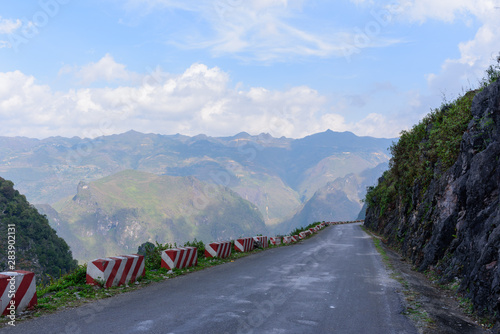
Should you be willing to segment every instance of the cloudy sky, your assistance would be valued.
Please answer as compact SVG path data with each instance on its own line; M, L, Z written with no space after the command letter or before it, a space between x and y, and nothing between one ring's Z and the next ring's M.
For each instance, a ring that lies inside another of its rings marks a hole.
M396 137L401 130L410 128L431 110L477 84L500 50L500 0L402 0L398 1L340 0L46 0L4 1L0 5L0 136L23 136L41 138L58 135L67 136L94 137L133 130L147 133L226 136L242 131L298 138L327 129L377 137Z

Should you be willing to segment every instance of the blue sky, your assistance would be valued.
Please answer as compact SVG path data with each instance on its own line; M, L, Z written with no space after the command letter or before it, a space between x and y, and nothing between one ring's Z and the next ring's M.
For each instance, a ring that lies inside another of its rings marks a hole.
M401 130L410 128L433 108L476 85L500 50L500 1L428 0L373 1L365 0L324 1L320 0L215 0L211 1L143 0L118 1L114 0L42 0L38 1L2 1L0 12L0 135L43 138L56 135L90 137L120 133L131 129L148 133L226 136L243 131L298 138L328 129L378 137L397 137Z

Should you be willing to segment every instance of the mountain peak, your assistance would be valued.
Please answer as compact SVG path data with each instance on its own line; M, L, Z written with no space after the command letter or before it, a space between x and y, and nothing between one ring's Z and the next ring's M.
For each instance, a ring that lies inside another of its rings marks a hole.
M239 133L232 137L235 139L248 138L249 138L252 136L248 133L243 131Z

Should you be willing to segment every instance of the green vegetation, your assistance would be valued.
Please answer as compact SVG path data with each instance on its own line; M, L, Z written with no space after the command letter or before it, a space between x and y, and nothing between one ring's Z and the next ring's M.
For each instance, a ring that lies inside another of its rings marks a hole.
M435 226L443 226L440 221L435 225L433 220L439 213L440 205L436 205L434 191L442 192L434 186L447 180L440 179L448 170L452 179L460 174L461 170L450 170L450 168L461 168L455 165L459 157L462 140L470 123L472 127L466 137L473 142L474 153L483 151L492 140L494 121L488 114L480 118L475 115L481 111L474 109L475 117L471 113L472 102L477 93L500 79L500 55L496 64L489 67L478 89L469 91L451 102L446 102L439 108L434 110L410 130L402 132L399 141L391 146L392 157L389 164L389 170L384 173L377 186L368 188L365 201L371 218L367 223L370 228L384 234L391 246L401 250L421 269L429 268L428 255L436 256L431 266L439 269L439 280L449 281L451 272L459 277L464 265L459 264L449 265L452 252L463 244L458 243L453 246L449 246L454 240L462 238L452 224L449 229L436 232ZM464 297L459 301L468 314L472 311L472 303ZM454 282L448 288L459 291L459 283ZM448 266L445 271L442 267L443 262ZM434 240L429 248L429 240ZM430 249L436 247L435 253Z
M407 213L412 210L414 187L417 186L419 199L423 197L432 179L437 178L454 164L458 157L461 139L472 117L470 110L473 98L481 90L471 90L450 103L445 103L439 108L428 114L423 120L408 131L402 131L399 141L393 144L390 149L392 156L389 166L389 170L384 173L377 187L369 187L365 200L369 206L378 208L380 217L392 207L398 197L407 209ZM481 83L481 89L498 80L500 76L500 56L497 57L497 64L490 66L486 72L486 76ZM487 127L491 120L481 120L481 126Z
M39 278L47 280L51 277L58 277L69 272L77 266L77 262L72 257L72 253L64 240L57 236L56 232L51 228L45 216L40 215L36 209L30 205L24 196L14 189L14 184L10 181L0 178L0 271L17 269L30 270L38 274ZM14 247L9 249L9 245Z
M481 84L481 88L485 88L486 87L492 83L497 81L500 77L500 54L499 54L496 59L496 64L494 64L490 65L486 71L486 77L482 80Z
M257 207L228 188L200 181L193 177L178 177L154 174L132 170L127 170L87 184L80 183L77 195L58 204L59 219L66 228L63 237L73 245L81 245L74 248L74 255L78 260L85 261L107 254L126 254L145 240L156 240L160 243L171 241L182 243L195 238L203 240L229 239L252 233L266 233L266 227L262 216Z
M471 91L450 103L446 104L430 113L418 124L409 131L402 131L399 141L391 146L392 157L390 163L390 169L383 174L382 180L377 187L369 187L366 197L366 201L371 206L377 206L380 210L382 216L386 210L390 209L396 198L401 198L403 203L411 210L413 187L418 184L421 190L419 195L423 196L433 178L437 177L452 166L458 156L461 138L471 118L470 108L473 98L478 91Z
M199 259L204 257L205 251L205 246L203 242L200 240L199 242L195 237L194 241L190 242L189 241L184 244L184 247L196 247L197 249L198 260Z
M302 232L310 229L311 228L315 227L321 223L322 222L314 222L305 227L296 228L296 229L292 231L289 235L294 236L292 235L297 235Z
M470 298L466 297L464 292L459 292L461 281L457 276L453 281L446 283L440 283L441 275L437 273L435 269L430 269L425 271L426 278L431 281L433 285L442 290L452 292L452 295L457 302L464 313L471 317L479 324L486 329L490 329L494 327L496 315L490 316L479 316L475 310L474 305Z

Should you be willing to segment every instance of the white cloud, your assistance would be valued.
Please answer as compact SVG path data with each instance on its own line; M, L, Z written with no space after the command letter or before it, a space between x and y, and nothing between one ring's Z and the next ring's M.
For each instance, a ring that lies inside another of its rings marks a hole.
M216 67L210 68L202 64L194 64L183 73L175 75L162 72L158 68L155 73L142 76L141 84L111 88L83 88L64 91L53 91L49 86L37 84L35 78L17 71L0 74L0 134L8 136L22 135L41 138L55 135L93 137L123 132L133 128L138 131L168 134L181 133L189 135L204 133L211 135L233 135L243 130L255 134L266 132L274 136L301 137L330 128L339 131L349 130L362 135L387 136L394 133L383 132L393 124L379 115L371 115L358 123L354 121L346 122L341 114L344 110L338 109L336 113L326 113L329 101L315 90L305 86L292 87L282 91L254 87L244 90L229 85L230 81L228 74Z
M438 1L430 0L406 0L400 2L398 9L399 19L422 24L429 20L437 20L449 23L455 23L459 20L468 25L471 19L475 20L481 25L472 40L464 41L457 46L461 56L457 59L447 59L443 64L440 73L432 73L427 76L430 89L434 92L441 92L446 89L454 94L460 93L462 89L467 89L477 86L477 82L484 76L484 70L491 64L500 50L500 20L498 20L500 10L498 1L488 0L442 0Z
M138 75L132 72L126 70L126 66L122 64L117 63L110 54L107 54L97 62L80 67L76 66L65 66L60 70L59 74L73 74L78 80L79 78L81 84L88 85L94 82L103 81L110 83L115 82L124 82L138 79Z
M299 58L311 57L344 57L365 48L374 48L390 46L402 40L385 38L382 34L370 35L368 42L358 43L359 32L353 31L352 27L342 28L330 26L331 21L319 22L317 18L309 17L305 12L304 7L308 0L220 0L216 1L208 0L202 0L194 2L182 2L167 0L128 0L126 7L135 13L142 8L147 8L146 13L152 12L152 8L164 8L189 11L208 23L209 28L200 32L194 24L191 30L176 31L174 35L178 38L168 41L179 47L190 49L209 49L214 56L223 56L228 55L248 61L257 61L266 63L287 61ZM317 3L312 6L321 5Z
M495 2L490 0L442 0L438 1L432 0L402 0L397 4L398 12L406 20L423 23L428 20L431 19L447 22L452 22L458 19L462 19L471 14L478 16L490 12L495 9Z
M0 15L0 34L10 34L14 32L22 26L22 22L18 19L14 20L10 19L3 19Z

